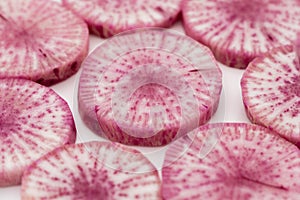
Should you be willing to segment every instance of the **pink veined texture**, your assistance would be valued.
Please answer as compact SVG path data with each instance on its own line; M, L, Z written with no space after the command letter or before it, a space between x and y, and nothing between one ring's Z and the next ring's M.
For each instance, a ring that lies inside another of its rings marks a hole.
M83 60L86 56L88 52L89 38L89 33L88 28L84 21L77 17L70 11L62 7L59 3L52 1L29 0L25 1L19 0L2 0L0 3L0 38L1 42L0 49L0 78L10 77L25 78L48 86L64 80L77 72Z
M294 43L297 34L300 30L300 2L297 0L284 1L278 0L254 0L250 1L238 0L183 0L182 5L183 21L185 30L188 35L207 46L212 50L217 60L228 66L236 68L246 68L249 62L261 54L266 52L271 49L282 45Z
M22 199L51 199L55 198L74 199L108 199L115 200L130 199L157 200L161 199L160 188L160 180L156 169L141 153L128 147L106 142L89 142L61 147L43 157L30 166L23 177L22 182Z
M14 79L8 78L6 79L0 79L0 109L1 107L0 119L0 186L7 186L20 184L22 174L26 167L43 155L62 145L74 143L76 138L76 130L72 114L67 103L51 89L28 80L22 79Z
M78 98L80 112L83 120L95 131L103 133L110 140L132 145L158 146L166 144L210 119L217 108L222 87L221 83L222 77L216 62L208 49L195 41L181 34L161 29L142 29L114 37L97 47L83 63L83 70L80 78ZM96 121L95 117L99 123L97 131Z
M126 31L138 28L153 27L169 27L175 22L181 10L180 5L182 0L132 0L128 1L112 0L106 0L102 1L94 0L63 0L64 5L86 21L91 32L102 37L108 37Z
M300 152L297 147L263 127L251 124L235 123L220 123L206 125L196 129L189 134L190 137L181 138L171 145L167 151L162 171L162 193L164 199L206 199L217 200L226 199L230 200L241 199L287 199L298 200L300 192L300 182L298 178L300 171Z

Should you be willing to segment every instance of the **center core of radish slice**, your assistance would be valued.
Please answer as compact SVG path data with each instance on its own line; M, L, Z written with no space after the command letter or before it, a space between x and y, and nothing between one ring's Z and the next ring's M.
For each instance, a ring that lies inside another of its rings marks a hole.
M260 20L264 17L264 14L265 2L251 0L253 1L238 0L234 0L232 1L220 1L218 5L218 8L223 10L227 14L232 16L232 18L236 18L237 17L243 20L247 20L252 19L253 21Z
M74 196L76 196L76 199L93 199L101 197L101 199L106 199L110 196L108 192L114 190L114 183L110 180L108 178L108 174L103 171L102 170L100 174L97 170L90 168L90 172L93 176L92 177L92 181L87 177L86 176L85 171L82 166L77 165L77 168L80 173L79 177L75 175L71 179L71 180L73 184L73 191L75 192ZM63 194L60 196L66 195L68 194Z
M293 94L298 97L300 97L300 75L298 76L292 77L291 80L293 81L289 82L291 81L285 81L285 85L279 86L279 90L284 94L286 93L287 94Z

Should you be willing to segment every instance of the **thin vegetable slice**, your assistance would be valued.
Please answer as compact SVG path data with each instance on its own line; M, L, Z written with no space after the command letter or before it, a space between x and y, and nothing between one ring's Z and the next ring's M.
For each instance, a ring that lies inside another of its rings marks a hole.
M91 32L102 37L109 37L118 33L136 28L153 27L168 27L174 23L180 11L180 4L182 0L138 0L140 1L132 0L128 1L110 0L104 0L100 1L96 0L63 0L64 5L86 21L89 26Z
M276 132L283 137L300 146L300 68L297 54L292 46L284 46L273 50L260 57L251 62L242 77L241 84L243 99L247 114L250 120L254 123L260 124L269 128Z
M213 200L226 199L230 200L247 199L281 199L298 200L300 193L300 182L298 177L300 176L300 151L296 146L280 137L264 127L250 124L236 123L220 123L206 125L196 129L189 134L190 138L186 137L176 141L171 145L167 151L162 172L163 181L162 192L164 199L208 199ZM179 158L174 161L175 157ZM186 150L184 153L182 149Z
M32 80L45 85L51 85L67 78L75 73L79 68L81 63L87 54L88 50L89 35L87 27L83 20L77 17L71 12L64 8L57 2L45 0L0 0L0 78L13 77L24 78Z
M90 142L64 146L57 149L43 157L30 166L24 175L22 182L22 191L21 195L23 200L32 199L109 199L113 200L132 199L155 200L161 199L160 188L160 181L158 173L153 165L139 152L124 146L113 144L106 142Z
M6 186L20 184L22 174L25 168L41 156L58 147L65 144L74 143L76 138L76 130L72 114L66 102L51 89L28 80L22 79L0 79L0 108L1 106L0 120L0 186Z
M98 46L88 57L82 65L83 69L79 82L79 90L78 94L79 110L83 120L95 131L103 133L108 139L130 145L157 146L166 144L186 133L201 124L207 122L216 110L218 105L222 84L222 74L209 50L195 41L179 33L167 30L150 28L132 31L114 37ZM97 118L99 125L95 125Z
M273 48L286 44L290 44L296 39L296 33L300 31L300 2L297 0L284 1L280 0L254 0L250 1L240 0L183 0L182 7L184 26L187 34L202 43L210 47L217 59L224 64L236 68L246 68L249 62L262 53L264 53Z

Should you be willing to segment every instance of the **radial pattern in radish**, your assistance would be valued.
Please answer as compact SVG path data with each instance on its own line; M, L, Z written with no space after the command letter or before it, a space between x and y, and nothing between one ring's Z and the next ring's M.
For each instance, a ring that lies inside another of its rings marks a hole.
M182 0L128 0L124 1L118 0L63 0L64 5L86 21L89 26L91 32L102 37L108 37L124 31L127 31L135 28L152 27L167 27L173 24L177 17L180 11L180 4Z
M77 17L70 11L64 8L58 2L43 0L0 0L0 7L0 77L16 77L29 79L46 85L50 85L65 79L75 73L79 68L88 51L88 29L84 21Z
M284 46L273 50L261 57L256 59L250 63L241 80L241 84L243 99L246 110L250 120L255 123L263 125L275 131L280 135L293 142L300 145L300 68L294 48L291 46Z
M28 80L22 79L12 79L0 79L0 105L1 109L0 118L0 186L6 186L19 184L24 169L35 160L41 156L59 146L66 144L75 142L76 132L72 114L66 102L61 98L51 89Z
M253 1L239 0L184 0L182 4L184 27L187 34L202 43L210 47L217 59L224 64L236 68L246 68L249 62L256 57L272 48L285 44L289 44L296 39L296 34L300 29L300 2L296 0L282 1L284 0L251 0Z
M164 199L208 199L213 200L226 199L230 200L241 199L281 199L298 200L300 193L300 181L298 177L300 176L300 151L296 146L261 126L249 124L231 123L209 124L196 129L187 137L179 139L172 144L167 151L162 172L163 181L162 192ZM189 144L189 148L184 147ZM182 149L187 149L183 153Z
M161 29L141 29L114 37L97 47L89 56L84 63L79 85L79 107L82 118L90 127L94 127L96 117L102 130L108 139L132 145L156 146L166 144L208 120L216 110L221 90L221 73L210 51L195 41L179 33Z
M151 200L161 199L160 188L160 181L158 173L154 166L139 152L124 146L103 142L89 142L73 145L69 145L56 149L40 159L28 168L22 180L22 199L103 199L120 200L125 199L132 200L136 199Z

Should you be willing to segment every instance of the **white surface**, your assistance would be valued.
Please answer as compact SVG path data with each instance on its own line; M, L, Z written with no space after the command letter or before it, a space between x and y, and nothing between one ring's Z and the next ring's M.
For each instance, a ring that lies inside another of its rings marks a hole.
M222 70L223 76L223 88L220 103L218 109L216 113L210 122L249 122L246 116L243 105L241 96L240 81L242 75L244 71L227 67L220 64ZM76 82L80 74L80 70L77 74L62 82L58 84L51 87L61 96L67 101L74 114L77 130L77 142L100 139L88 129L84 125L80 119L77 113L77 109L76 105L73 105L74 101L74 94ZM7 199L12 200L16 200L20 199L20 186L13 186L15 187L0 188L0 199L2 200ZM150 153L148 156L153 163L159 168L163 157L163 151L158 152L161 154L157 153L156 149L146 148L144 149L140 149L144 152ZM90 36L90 51L104 40L94 36ZM183 31L180 21L171 28L181 31ZM155 151L152 155L154 149Z

